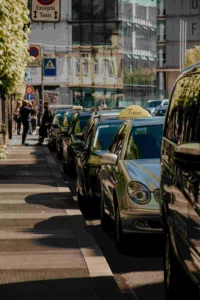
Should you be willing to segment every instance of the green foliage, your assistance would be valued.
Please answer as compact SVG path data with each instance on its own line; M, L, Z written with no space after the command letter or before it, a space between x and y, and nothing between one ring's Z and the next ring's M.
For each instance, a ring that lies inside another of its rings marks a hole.
M2 84L5 90L6 94L15 95L19 98L23 96L25 89L25 81L24 83L25 70L28 62L30 58L28 50L28 39L29 29L28 27L30 23L29 15L29 11L27 7L27 0L3 0L0 4L0 80L0 84Z

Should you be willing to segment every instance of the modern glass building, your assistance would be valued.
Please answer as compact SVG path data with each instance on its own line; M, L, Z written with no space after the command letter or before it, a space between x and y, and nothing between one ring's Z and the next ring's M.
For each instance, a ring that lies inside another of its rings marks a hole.
M142 104L146 100L155 98L156 92L156 29L157 7L156 0L74 0L71 2L72 12L72 17L71 21L72 29L72 51L69 55L69 87L72 92L73 102L76 104L80 104L85 107L98 106L105 104L109 107L124 106L132 104Z

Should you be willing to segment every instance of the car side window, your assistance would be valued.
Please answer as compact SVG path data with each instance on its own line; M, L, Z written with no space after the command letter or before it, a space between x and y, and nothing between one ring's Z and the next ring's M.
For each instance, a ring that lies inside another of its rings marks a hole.
M177 144L185 143L190 142L199 142L200 138L200 78L200 74L194 74L185 77L179 80L176 85L171 99L166 125L164 133L164 136L171 140Z
M86 139L85 146L84 148L87 149L89 149L91 145L92 139L94 128L94 126L92 126L91 129L90 129Z
M68 131L70 135L71 134L75 125L76 125L76 121L78 117L78 113L76 113L73 117L72 121L70 123Z
M121 152L123 146L123 142L126 131L126 127L127 127L126 125L122 125L122 126L118 131L113 142L113 144L112 144L110 149L111 153L116 153L114 154L119 155Z

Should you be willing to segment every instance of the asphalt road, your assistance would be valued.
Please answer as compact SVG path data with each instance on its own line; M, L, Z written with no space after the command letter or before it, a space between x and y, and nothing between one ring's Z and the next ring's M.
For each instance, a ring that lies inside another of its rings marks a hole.
M146 235L138 236L127 236L125 248L123 253L119 253L116 247L114 239L113 226L111 221L109 232L106 233L102 231L99 218L97 214L92 217L90 213L88 215L88 206L84 205L81 209L93 235L102 251L109 265L122 292L127 294L127 299L144 300L154 299L155 300L165 300L163 278L163 264L162 260L163 242L163 237L161 236ZM75 199L77 199L76 194L76 181L69 179L67 175L64 175L66 181L70 186ZM59 160L60 166L62 170L62 162Z

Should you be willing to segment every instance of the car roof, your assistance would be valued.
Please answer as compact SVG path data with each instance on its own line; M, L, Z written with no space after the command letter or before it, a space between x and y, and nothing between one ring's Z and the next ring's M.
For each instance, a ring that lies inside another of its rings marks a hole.
M96 124L107 125L118 124L122 124L126 121L125 120L117 118L113 118L109 119L102 119L104 120L100 119L95 119Z
M147 118L140 118L131 120L127 120L132 123L133 126L141 126L158 125L163 125L164 123L165 117L151 117Z

